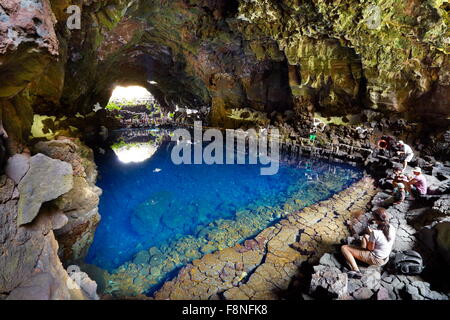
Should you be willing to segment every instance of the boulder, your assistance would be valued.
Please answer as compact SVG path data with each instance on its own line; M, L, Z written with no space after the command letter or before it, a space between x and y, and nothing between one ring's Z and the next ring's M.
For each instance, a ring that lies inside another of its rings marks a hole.
M342 272L338 269L334 267L324 267L313 274L311 279L310 290L311 294L318 298L337 299L343 298L347 295L348 291L347 283L348 279L347 274Z
M57 300L70 299L87 299L80 288L70 289L68 283L69 276L62 266L58 256L58 244L52 230L65 222L62 214L48 210L42 210L39 214L31 223L21 226L17 226L18 202L15 196L17 188L12 180L3 175L0 179L0 194L5 195L0 202L0 250L0 292L6 295L2 297L11 300L42 300L53 299Z
M138 264L146 264L149 262L150 256L148 252L148 251L143 250L138 252L133 259L133 263Z
M445 215L449 215L450 213L450 194L446 194L442 196L437 200L435 201L433 206L432 208L437 211L441 214Z
M70 164L59 160L52 159L42 154L38 154L30 158L30 169L22 179L18 186L20 197L18 205L18 218L17 222L19 226L32 222L38 213L42 203L52 200L67 192L72 188L73 184L72 168Z
M361 279L348 279L348 291L351 296L361 288L366 288L370 290L378 290L380 287L381 275L378 267L371 266L367 268L360 268L362 273Z
M15 154L15 155L9 158L6 165L5 171L6 175L18 184L20 181L25 175L29 169L30 165L30 157L26 155L20 154Z
M72 189L61 196L56 200L53 203L59 210L67 215L68 219L66 224L55 232L60 246L60 256L66 263L70 263L81 260L87 253L89 247L93 240L95 230L100 220L100 216L98 210L99 197L103 191L95 185L97 176L97 172L92 150L76 139L61 136L56 140L38 142L34 147L34 151L45 154L46 156L69 163L72 167L73 173L73 185Z
M99 296L97 294L97 283L91 279L89 277L86 273L81 271L79 267L75 265L72 265L67 268L67 272L69 276L69 278L67 281L69 289L81 290L83 295L86 300L99 300Z
M382 287L377 291L376 298L378 300L391 300L389 294L388 290L386 288Z
M371 298L374 294L375 293L371 290L365 287L361 287L352 294L353 298L357 300L367 300Z
M405 290L412 300L449 300L448 296L445 295L435 291L430 290L430 284L426 282L420 281L412 281L411 283L406 285Z
M329 253L326 253L320 258L319 263L322 266L335 267L339 269L340 267L341 269L341 265L334 255Z

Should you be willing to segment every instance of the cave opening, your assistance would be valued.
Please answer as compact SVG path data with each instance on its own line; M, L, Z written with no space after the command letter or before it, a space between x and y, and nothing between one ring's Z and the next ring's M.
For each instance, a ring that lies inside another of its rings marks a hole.
M105 108L107 111L109 116L114 118L119 128L144 128L151 127L165 123L169 121L169 117L173 114L163 109L153 94L144 87L136 85L125 86L117 85L113 89L108 103ZM157 84L155 81L152 81L153 86Z
M135 105L151 103L155 102L155 98L146 88L139 86L134 85L132 86L116 86L113 91L110 98L109 102L118 104L127 105Z

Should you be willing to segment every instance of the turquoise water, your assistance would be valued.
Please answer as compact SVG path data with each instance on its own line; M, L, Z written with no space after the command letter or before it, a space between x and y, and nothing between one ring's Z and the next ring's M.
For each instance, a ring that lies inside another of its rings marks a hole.
M98 185L103 189L99 207L102 218L85 261L111 271L130 260L140 251L153 247L157 247L188 235L199 236L204 228L209 227L218 219L234 219L237 212L248 209L258 204L270 208L283 208L283 204L294 196L302 198L294 202L299 204L297 209L320 199L324 199L341 190L361 176L361 172L350 166L303 159L287 164L281 164L278 173L272 176L260 176L260 165L176 165L171 162L170 154L174 144L169 141L161 141L160 136L154 134L145 140L153 141L158 140L156 152L149 158L139 163L122 163L113 151L109 150L103 155L95 155L99 173ZM332 183L321 181L321 177L325 177L337 180ZM309 186L306 192L301 193L304 188ZM312 189L310 183L315 183ZM253 211L256 216L259 211ZM261 230L254 230L255 234Z

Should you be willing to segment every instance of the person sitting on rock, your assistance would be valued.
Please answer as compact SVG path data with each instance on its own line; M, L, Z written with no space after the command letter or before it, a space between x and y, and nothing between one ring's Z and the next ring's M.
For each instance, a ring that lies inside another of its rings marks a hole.
M417 167L412 170L414 176L406 183L406 189L415 199L419 198L427 193L427 182L425 177L422 173L422 172L421 168Z
M389 222L389 216L384 208L379 208L374 211L374 217L373 221L377 224L377 228L375 229L368 227L368 234L363 235L362 240L361 247L350 245L344 245L341 247L341 251L351 269L348 273L349 278L361 278L362 276L355 259L366 263L370 265L381 266L387 263L392 249L395 238L396 230Z
M402 155L404 156L403 165L403 170L405 170L407 166L408 162L410 162L414 156L414 154L412 149L409 145L405 144L401 139L398 143L399 147L400 147L400 151L397 151L397 154Z
M405 185L402 183L398 183L396 187L394 188L392 196L388 198L382 202L382 206L385 206L393 204L399 204L403 202L405 200L406 196Z
M403 169L399 167L398 167L394 169L393 180L392 184L395 189L399 183L404 183L408 182L408 179L406 175L404 174L403 173Z

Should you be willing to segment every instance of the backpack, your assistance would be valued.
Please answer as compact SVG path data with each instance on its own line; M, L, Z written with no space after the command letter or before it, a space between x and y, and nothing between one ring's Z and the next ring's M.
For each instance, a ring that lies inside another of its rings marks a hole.
M397 273L408 275L417 275L421 273L424 267L423 264L423 260L421 256L418 252L411 250L401 252L397 253L394 260L394 266Z

